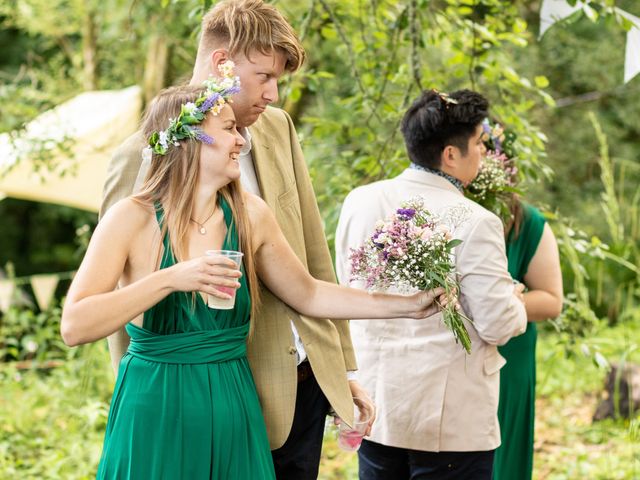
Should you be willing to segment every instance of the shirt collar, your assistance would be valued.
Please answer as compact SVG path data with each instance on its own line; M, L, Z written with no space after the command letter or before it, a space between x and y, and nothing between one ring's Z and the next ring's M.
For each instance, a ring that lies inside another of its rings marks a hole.
M250 131L248 127L245 127L238 130L238 131L245 141L245 143L241 149L240 154L241 155L246 155L250 153L252 148L251 141L252 137Z
M464 190L464 186L462 182L454 177L440 170L431 168L419 165L412 162L409 167L411 169L423 171L434 174L447 180L459 191L462 193Z

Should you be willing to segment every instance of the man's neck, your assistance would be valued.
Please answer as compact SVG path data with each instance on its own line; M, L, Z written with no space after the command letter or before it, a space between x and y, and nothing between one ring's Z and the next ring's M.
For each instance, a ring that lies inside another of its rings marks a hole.
M192 77L189 84L193 86L199 86L213 74L210 68L199 67L195 66L193 72Z
M438 169L441 171L451 177L462 183L462 179L461 181L455 174L455 172L454 172L445 166L442 166Z
M462 192L464 188L463 182L462 182L457 178L446 171L445 169L422 166L412 162L410 168L418 170L426 171L446 179L460 191Z

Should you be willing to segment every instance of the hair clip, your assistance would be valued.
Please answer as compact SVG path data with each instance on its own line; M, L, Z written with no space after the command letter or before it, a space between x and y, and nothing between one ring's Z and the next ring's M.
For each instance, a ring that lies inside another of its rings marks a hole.
M446 108L448 109L451 104L456 104L460 103L456 100L450 97L450 95L444 92L440 92L436 89L435 88L431 90L437 94L444 103Z

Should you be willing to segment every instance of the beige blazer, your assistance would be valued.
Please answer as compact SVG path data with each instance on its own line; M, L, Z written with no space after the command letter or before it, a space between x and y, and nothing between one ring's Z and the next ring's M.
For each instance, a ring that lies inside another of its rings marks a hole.
M472 343L472 353L468 356L442 323L441 313L420 321L411 319L401 320L351 321L351 331L359 367L358 379L373 397L378 409L378 417L373 427L371 440L385 445L431 452L446 451L484 451L496 448L501 443L497 415L499 388L499 371L506 361L495 348L526 329L526 315L523 305L514 294L514 286L508 273L502 224L496 216L466 198L447 180L427 172L408 169L396 178L357 188L349 194L344 203L336 235L336 258L339 281L349 284L348 249L360 246L373 231L376 221L387 217L397 209L402 201L421 194L429 211L436 213L443 212L447 207L463 204L472 214L453 234L464 242L455 249L456 267L460 283L460 302L465 313L474 323L468 327Z
M357 369L347 321L308 318L300 315L263 288L262 293L263 303L255 324L255 332L248 345L248 356L260 399L272 450L281 447L289 435L294 415L297 386L296 351L290 321L297 329L318 382L335 411L345 418L351 418L352 404L346 371ZM319 211L308 172L293 123L287 113L282 110L269 107L251 128L253 161L262 196L274 213L284 234L295 253L315 278L334 282L335 277ZM135 133L115 152L108 171L101 214L118 200L131 194L141 163L141 152L145 142L140 133Z

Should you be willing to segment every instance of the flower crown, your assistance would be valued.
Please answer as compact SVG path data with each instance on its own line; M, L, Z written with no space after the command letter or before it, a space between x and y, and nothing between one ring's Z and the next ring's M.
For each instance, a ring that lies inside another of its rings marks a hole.
M217 116L225 105L232 102L231 95L238 93L240 89L240 82L239 77L233 75L234 63L230 60L218 66L222 79L212 77L204 81L205 92L193 102L189 102L182 105L179 117L170 119L168 128L159 132L153 132L149 139L149 146L144 149L143 158L150 157L152 153L159 155L165 155L171 146L179 146L179 140L194 139L210 145L215 141L200 128L196 126L205 119L207 112Z

